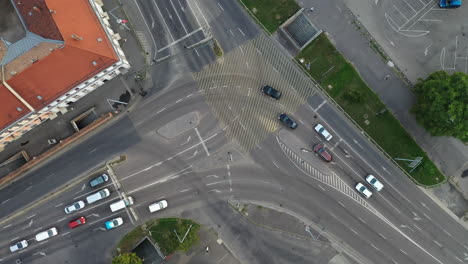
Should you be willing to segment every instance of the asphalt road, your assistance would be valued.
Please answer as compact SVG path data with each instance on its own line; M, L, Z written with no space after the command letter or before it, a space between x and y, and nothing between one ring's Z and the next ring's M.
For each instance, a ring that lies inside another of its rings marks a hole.
M119 238L136 224L155 217L170 216L191 217L206 225L218 227L219 236L235 251L235 255L244 263L263 263L274 260L272 249L256 248L254 243L247 242L254 234L240 230L237 220L233 220L227 201L239 200L253 202L281 210L296 216L304 222L319 227L327 237L361 263L463 263L468 243L465 229L439 208L374 148L340 113L309 86L314 95L303 100L306 92L293 96L294 92L281 86L285 93L285 98L277 102L262 96L248 95L252 78L261 84L270 74L260 75L253 68L249 74L221 71L219 67L202 69L217 77L217 87L230 86L244 92L230 98L220 98L225 105L241 106L245 104L257 110L234 119L241 109L231 109L215 104L214 96L208 99L202 81L195 81L187 69L199 67L198 59L204 56L209 62L214 56L191 51L153 69L155 76L166 76L162 90L146 98L132 112L124 114L110 125L2 191L0 209L5 217L72 179L85 176L83 180L70 189L39 205L14 220L0 223L1 245L0 262L9 263L18 257L31 263L48 263L52 260L61 262L80 263L85 259L94 263L106 263ZM93 190L83 184L90 178L87 171L120 154L126 154L129 159L114 168L122 191L135 199L134 214L125 212L111 213L107 205L118 197L118 192L110 182L111 197L67 217L63 211L63 206L75 200L82 199ZM257 48L271 47L268 41L248 41L246 33L238 35L229 32L239 24L246 28L256 28L235 3L215 8L200 0L201 7L215 37L236 56L236 45L255 44ZM324 124L335 137L326 144L334 157L334 163L326 164L312 153L302 152L301 148L311 148L312 144L323 141L312 129L317 122ZM353 188L356 182L362 182L367 173L372 173L386 185L383 190L366 200L357 195ZM196 113L198 119L196 127L183 132L176 130L171 138L161 136L161 128L187 113ZM294 65L279 53L262 65L263 69L274 68L276 75L287 79ZM299 128L293 131L276 124L275 115L285 109L299 122ZM60 234L42 244L32 240L36 232L57 225ZM113 231L102 231L103 222L117 216L123 216L126 225ZM7 247L14 241L24 238L30 240L30 247L20 253L10 254ZM150 214L146 206L160 199L168 199L169 208L157 214ZM82 215L88 218L88 224L75 230L68 230L66 225L69 220ZM242 62L257 62L267 54L253 52L250 56L237 58ZM226 24L217 23L229 7L230 13ZM274 115L268 116L262 109L271 109ZM242 141L246 136L257 144ZM243 123L250 119L263 123ZM179 25L176 34L184 34ZM282 242L278 241L271 244L279 247ZM255 137L261 131L262 138ZM290 253L277 251L281 255ZM218 36L217 31L225 32Z

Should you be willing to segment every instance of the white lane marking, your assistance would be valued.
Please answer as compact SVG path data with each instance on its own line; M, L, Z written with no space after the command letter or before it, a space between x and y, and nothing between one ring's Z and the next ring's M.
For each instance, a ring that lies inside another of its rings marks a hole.
M362 223L366 224L366 223L362 218L358 217L358 218Z
M33 217L37 215L35 214L32 215L26 218L27 219L33 218Z
M43 227L40 227L36 229L32 232L40 231L39 230L43 229Z
M11 239L11 241L15 241L19 239L19 237L18 237Z
M193 96L193 93L189 94L185 97L188 98L190 97Z
M178 12L173 3L172 0L170 0L170 2L180 22L181 23L184 30L187 35L188 33L188 32L182 20L181 21L181 17L180 17Z
M427 210L431 211L427 206L425 203L421 202L421 205L427 209Z
M63 234L60 236L64 236L70 233L71 232L67 232Z
M158 114L164 111L165 110L167 109L165 108L164 108L160 110L155 113Z
M242 124L240 120L239 123L244 130L246 131L247 130L243 124Z
M229 164L226 165L227 167L228 176L230 188L230 192L232 192L232 182L230 168Z
M131 194L142 190L150 187L154 185L166 182L166 181L176 179L181 176L186 174L191 173L191 171L183 172L183 173L181 172L191 168L191 166L190 166L176 173L174 173L159 180L155 181L151 183L147 183L147 184L133 190L129 191L128 190L128 194Z
M220 3L218 1L217 4L222 11L224 11L224 10Z
M209 186L217 184L229 182L227 180L223 180L223 181L214 182L206 184L206 186Z
M204 149L207 154L207 156L210 156L210 154L205 144L205 143L202 138L197 128L195 128L195 131L200 140L201 143Z
M229 30L232 36L235 36L232 30L231 29Z
M327 191L320 185L317 186L322 189L323 191Z
M96 148L92 150L88 153L91 154L97 150L97 148Z
M338 202L342 207L346 207L342 202L338 201Z
M382 238L387 240L387 239L383 234L379 233L379 234Z
M455 257L458 261L463 263L463 261L459 258L455 256Z
M260 149L261 151L262 149L260 145L259 145L255 146Z
M219 176L217 175L208 175L204 177L208 178L210 177L219 178Z
M328 101L324 100L323 102L319 104L319 106L315 109L313 110L316 112Z
M175 102L178 103L182 101L184 99L180 99Z
M430 220L432 219L427 215L424 213L423 214L424 216Z
M217 189L212 189L214 190L209 190L208 193L213 192L220 193L221 191Z
M164 18L164 17L161 12L155 0L153 0L153 2L162 19L163 22L173 42L175 40L171 33L171 31L168 26Z
M11 224L8 225L3 227L3 229L5 229L13 225Z
M406 255L408 255L406 252L401 249L399 249L400 251Z
M370 243L371 247L375 248L376 250L380 251L380 249L376 247L376 246L371 243L371 245Z
M422 231L422 230L418 225L414 225L418 230Z
M239 28L238 29L243 36L246 36L244 32Z
M279 167L273 160L272 162L278 169Z
M338 217L332 213L330 211L329 214L336 219L338 219Z
M11 199L8 199L6 200L1 203L2 205L10 200Z
M63 218L57 221L60 222L66 219L66 217Z
M434 243L440 247L442 247L442 244L435 240L433 240Z
M183 150L176 154L171 157L170 157L163 161L166 161L171 160L171 159L184 153L190 150L211 139L218 135L218 133L216 133L211 136L207 138L203 141L201 143L197 143L190 147L184 150ZM146 168L136 172L132 174L121 179L121 181L128 178L132 177L142 172L147 171L153 168L162 164L164 162L159 162L157 163L152 165ZM185 169L181 171L183 171L192 167L188 167ZM196 127L195 130L197 131Z
M29 186L29 187L24 190L26 191L32 188L34 186Z
M351 231L357 235L358 234L354 229L350 228Z
M178 192L180 192L181 193L189 191L191 189L185 189Z
M445 233L451 237L453 237L449 232L444 229L442 229L444 233Z

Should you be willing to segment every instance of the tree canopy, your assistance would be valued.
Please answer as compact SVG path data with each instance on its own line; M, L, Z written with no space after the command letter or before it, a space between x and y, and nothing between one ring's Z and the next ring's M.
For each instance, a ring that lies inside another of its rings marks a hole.
M464 142L468 142L468 75L460 72L455 73L451 75L444 71L438 71L431 74L424 80L420 79L414 88L417 98L417 103L412 107L412 111L416 116L417 121L429 131L434 136L450 136L458 138Z
M142 259L138 257L135 253L124 253L113 258L112 263L113 264L141 264L143 263Z

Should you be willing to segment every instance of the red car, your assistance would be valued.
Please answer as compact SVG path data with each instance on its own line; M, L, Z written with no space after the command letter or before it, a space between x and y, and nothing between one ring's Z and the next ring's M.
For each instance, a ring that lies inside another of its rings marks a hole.
M314 151L319 154L322 159L328 162L330 162L332 160L332 156L326 151L324 146L321 144L316 144L313 148Z
M86 218L84 217L79 217L79 218L69 222L69 224L68 224L70 228L75 228L86 223Z

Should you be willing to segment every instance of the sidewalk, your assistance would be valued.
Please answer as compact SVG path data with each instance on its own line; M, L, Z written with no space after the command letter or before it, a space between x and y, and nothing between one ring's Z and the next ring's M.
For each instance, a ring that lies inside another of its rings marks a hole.
M422 127L418 125L413 115L409 112L412 105L416 102L416 98L404 81L399 78L393 69L389 67L382 57L373 50L370 44L371 36L359 23L358 19L351 12L341 0L329 1L319 1L308 0L298 3L305 9L315 7L314 13L307 13L310 20L321 29L326 31L338 50L353 64L370 88L374 90L394 115L444 174L457 182L463 192L468 196L468 178L461 178L462 172L468 168L468 149L461 141L451 138L430 136ZM452 194L443 191L444 186L428 190L434 195L443 200L449 209L453 204ZM468 210L468 203L456 205L458 211ZM385 78L388 74L391 78Z
M115 19L110 19L111 26L115 32L120 34L121 38L120 43L132 68L125 76L119 76L109 81L85 97L68 107L68 112L64 114L59 113L57 118L47 121L17 140L9 144L4 151L0 152L0 163L6 160L17 153L23 150L27 152L30 158L38 156L49 149L54 146L48 143L48 139L54 139L58 142L67 138L74 134L75 131L70 123L71 120L87 110L94 108L95 113L98 117L113 110L109 104L108 99L121 101L128 96L128 90L132 90L133 95L129 106L118 106L121 111L129 108L131 104L135 103L137 98L142 97L138 93L142 84L137 84L132 74L135 70L144 68L146 64L141 47L138 41L131 32L117 24ZM10 171L15 169L16 164L11 164L12 166L4 166L0 167L0 177L5 176ZM105 10L110 10L116 7L116 3L112 0L107 0L104 6ZM149 80L142 85L148 84L146 86L152 85L151 81ZM147 89L147 87L142 88Z

